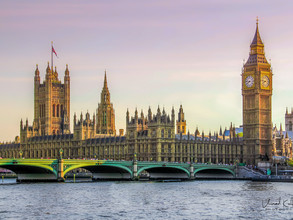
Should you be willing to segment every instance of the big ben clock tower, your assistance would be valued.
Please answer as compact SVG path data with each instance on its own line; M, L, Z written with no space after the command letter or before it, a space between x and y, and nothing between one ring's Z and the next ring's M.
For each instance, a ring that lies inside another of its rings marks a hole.
M261 161L267 161L271 160L272 154L272 115L271 111L272 107L271 99L272 95L272 72L270 64L266 61L264 50L264 45L260 37L258 26L258 19L256 25L256 31L252 42L250 46L250 53L247 62L244 64L242 74L242 85L243 107L243 129L244 149L243 153L244 161L249 164L256 164Z

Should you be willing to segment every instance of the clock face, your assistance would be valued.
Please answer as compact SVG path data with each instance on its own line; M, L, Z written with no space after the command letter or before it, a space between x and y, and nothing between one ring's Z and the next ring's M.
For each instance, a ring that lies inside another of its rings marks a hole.
M251 88L253 86L254 82L254 80L253 76L249 75L251 76L247 76L245 80L245 85L249 88Z
M268 76L264 75L263 77L262 75L261 82L262 86L265 88L269 86L270 81Z

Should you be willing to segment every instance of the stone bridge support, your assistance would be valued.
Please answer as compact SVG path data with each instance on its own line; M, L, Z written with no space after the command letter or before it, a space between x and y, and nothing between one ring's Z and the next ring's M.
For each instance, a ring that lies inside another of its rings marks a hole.
M58 170L57 181L60 182L64 182L64 177L63 166L64 162L63 159L59 159L58 162Z
M137 161L134 161L133 164L133 175L132 179L135 180L139 179L138 178L137 171Z
M195 179L194 174L194 167L192 163L191 162L189 170L190 172L190 178L191 180Z

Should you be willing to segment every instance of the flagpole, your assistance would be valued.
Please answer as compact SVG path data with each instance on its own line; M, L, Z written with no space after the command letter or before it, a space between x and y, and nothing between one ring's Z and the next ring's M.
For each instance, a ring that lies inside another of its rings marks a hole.
M51 71L53 74L53 41L51 41L51 69L52 67Z

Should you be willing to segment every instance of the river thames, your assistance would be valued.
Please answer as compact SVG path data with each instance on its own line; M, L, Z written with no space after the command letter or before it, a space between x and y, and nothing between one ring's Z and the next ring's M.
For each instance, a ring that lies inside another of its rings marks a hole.
M291 183L266 183L246 181L198 181L176 182L90 182L68 183L45 183L13 184L15 180L4 179L4 183L0 184L0 219L292 219L293 213L293 188Z

